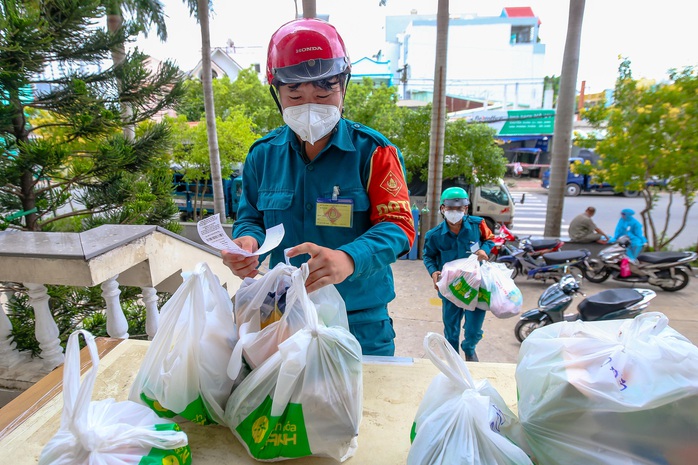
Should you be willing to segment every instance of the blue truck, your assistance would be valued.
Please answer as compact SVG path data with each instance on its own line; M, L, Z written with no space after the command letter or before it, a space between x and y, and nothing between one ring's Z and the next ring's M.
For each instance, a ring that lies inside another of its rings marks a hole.
M173 194L175 203L178 207L180 212L180 218L183 220L193 219L195 210L200 217L212 214L214 210L213 193L210 181L206 184L200 183L188 182L183 179L184 175L180 172L175 171L173 174ZM242 189L242 178L239 174L239 171L235 171L229 178L223 179L223 187L226 216L235 220L239 204ZM201 200L201 192L204 192Z
M595 183L591 182L591 176L587 175L577 175L568 169L565 192L565 196L577 196L582 193L599 192L616 192L613 185L606 183ZM541 186L548 190L550 181L550 170L548 169L543 174ZM626 190L621 193L627 197L637 197L640 193L637 191ZM579 157L573 157L569 160L571 165L577 161L584 162L584 159ZM659 185L658 181L648 181L648 185Z

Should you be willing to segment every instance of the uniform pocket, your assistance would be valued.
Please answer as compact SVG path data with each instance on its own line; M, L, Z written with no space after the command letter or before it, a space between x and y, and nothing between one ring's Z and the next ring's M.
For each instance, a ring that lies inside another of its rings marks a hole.
M271 227L280 224L284 222L284 215L292 216L291 207L294 195L293 191L260 191L258 195L257 209L261 211L264 215L264 222L266 227Z

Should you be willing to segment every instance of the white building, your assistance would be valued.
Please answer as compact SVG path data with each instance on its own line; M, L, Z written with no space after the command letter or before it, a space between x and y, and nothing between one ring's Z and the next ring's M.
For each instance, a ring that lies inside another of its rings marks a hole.
M474 106L505 108L522 108L535 109L543 107L543 81L545 76L543 70L545 47L539 40L540 21L529 7L504 8L499 17L481 17L474 15L452 15L449 22L447 60L447 93L450 97L478 103ZM436 38L436 15L420 15L416 14L386 17L386 32L387 52L384 56L390 63L390 70L394 77L393 82L399 82L406 65L406 83L400 86L401 98L432 101ZM457 111L465 108L450 108Z

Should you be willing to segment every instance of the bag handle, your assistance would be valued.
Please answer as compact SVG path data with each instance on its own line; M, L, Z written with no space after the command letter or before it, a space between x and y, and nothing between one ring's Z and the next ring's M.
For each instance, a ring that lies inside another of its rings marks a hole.
M306 262L301 267L293 271L291 278L292 284L287 294L287 299L286 308L291 308L295 302L299 302L301 306L305 322L305 326L309 329L313 330L317 330L319 322L316 306L309 297L305 285L306 280L309 275L309 268Z
M618 336L623 343L637 340L645 340L653 336L660 334L668 325L669 320L662 312L649 312L647 313L642 313L631 320L629 320L621 325Z
M425 336L424 343L424 347L428 357L441 372L453 382L464 390L475 388L475 383L464 361L442 335L430 332ZM432 344L437 348L432 350Z
M87 417L88 407L91 400L94 384L96 380L99 361L98 352L93 335L85 330L76 330L70 335L66 346L63 379L63 393L64 405L61 420L61 426L70 426L71 431L75 429L75 425L85 421ZM84 337L91 360L92 366L82 382L80 382L80 356L79 337L81 333Z

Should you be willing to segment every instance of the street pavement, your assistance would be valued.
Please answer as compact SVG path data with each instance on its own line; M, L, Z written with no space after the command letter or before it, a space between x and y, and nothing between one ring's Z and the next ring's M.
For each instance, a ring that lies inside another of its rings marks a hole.
M429 332L443 333L443 326L441 316L441 302L429 276L421 260L399 260L391 266L394 274L396 297L389 305L389 312L394 322L396 334L396 356L425 358L423 345L424 336ZM679 292L666 292L657 287L648 285L623 283L610 279L600 284L583 282L580 290L589 296L606 289L638 287L652 289L658 294L651 302L646 312L655 311L664 313L669 319L669 325L690 340L693 344L698 344L698 277L691 277L689 285ZM483 326L484 336L476 350L481 362L501 362L516 363L520 345L514 335L514 328L519 318L498 319L488 312ZM537 307L537 300L541 294L552 282L533 281L520 276L514 280L522 292L524 299L523 311ZM567 313L574 313L578 304L584 298L579 295L568 309ZM518 185L515 189L523 189L527 186Z

